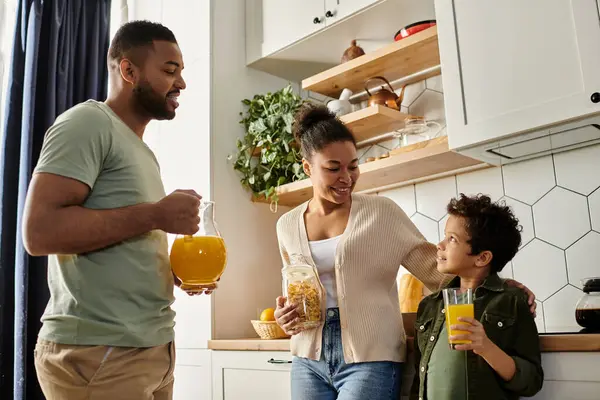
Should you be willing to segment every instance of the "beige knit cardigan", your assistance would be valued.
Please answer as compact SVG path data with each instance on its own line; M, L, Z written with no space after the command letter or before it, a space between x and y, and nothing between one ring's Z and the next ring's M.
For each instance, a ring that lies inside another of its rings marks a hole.
M346 363L381 361L404 362L406 355L406 339L399 305L396 279L400 266L404 267L433 291L437 289L450 278L436 271L436 246L427 241L399 206L389 198L373 195L353 194L349 220L338 245L335 257L335 267L343 349ZM308 206L308 201L283 215L277 223L277 234L284 267L290 263L290 257L299 254L316 268L312 259L304 219L304 215ZM317 360L321 358L323 324L317 328L293 336L291 343L292 355Z

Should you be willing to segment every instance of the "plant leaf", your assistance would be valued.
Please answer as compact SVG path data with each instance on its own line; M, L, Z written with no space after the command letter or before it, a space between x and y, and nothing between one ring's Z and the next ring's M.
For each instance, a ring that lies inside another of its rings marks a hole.
M285 123L285 132L291 134L292 132L292 126L294 119L294 117L292 113L287 113L282 116L282 117Z
M302 167L300 163L294 163L292 166L293 170L295 175L297 175L302 171Z
M298 95L294 93L294 86L289 84L274 93L256 94L250 99L241 100L245 111L240 113L239 123L244 127L245 131L243 138L236 140L237 153L232 163L234 170L240 174L240 181L243 186L249 189L256 195L262 195L276 203L278 198L276 187L306 177L302 169L300 151L291 145L294 141L292 131L294 116L298 109L305 101ZM256 156L252 154L256 147L261 147L260 155Z
M249 127L249 131L250 133L259 134L265 131L267 128L262 118L260 118L250 123Z

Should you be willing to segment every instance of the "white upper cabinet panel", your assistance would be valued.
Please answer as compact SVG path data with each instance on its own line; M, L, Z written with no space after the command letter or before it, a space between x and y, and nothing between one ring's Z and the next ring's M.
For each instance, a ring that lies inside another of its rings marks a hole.
M553 124L600 111L600 19L596 0L532 0L524 2L520 0L505 0L500 3L476 0L435 0L449 139L451 148L461 148L500 138L504 136Z

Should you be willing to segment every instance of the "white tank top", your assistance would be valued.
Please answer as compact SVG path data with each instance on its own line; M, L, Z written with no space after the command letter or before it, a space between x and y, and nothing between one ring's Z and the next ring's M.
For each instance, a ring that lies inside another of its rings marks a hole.
M338 307L337 290L335 268L335 259L336 249L342 235L331 238L317 241L309 241L309 245L313 261L314 261L321 281L326 291L326 308Z

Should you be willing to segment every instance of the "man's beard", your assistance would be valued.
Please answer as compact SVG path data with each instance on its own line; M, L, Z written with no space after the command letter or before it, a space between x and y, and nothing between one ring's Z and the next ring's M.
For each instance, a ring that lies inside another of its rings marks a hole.
M133 88L133 100L137 107L144 113L157 120L172 120L176 115L175 111L169 110L167 104L167 98L157 93L147 81L142 81Z

